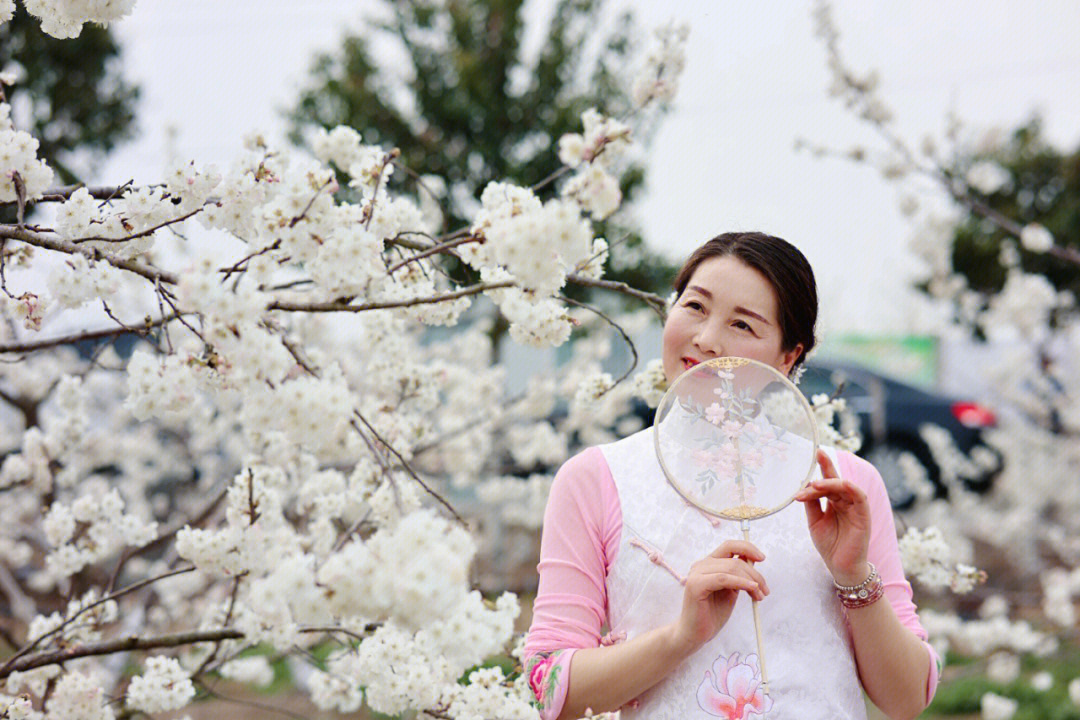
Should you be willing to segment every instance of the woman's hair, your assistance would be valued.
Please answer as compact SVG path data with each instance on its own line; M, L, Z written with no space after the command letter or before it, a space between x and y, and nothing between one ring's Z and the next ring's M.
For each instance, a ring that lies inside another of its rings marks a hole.
M676 276L673 284L678 296L682 294L698 266L706 260L716 257L734 256L759 272L770 282L777 296L783 350L788 351L801 344L803 349L793 366L798 367L815 344L815 327L818 308L816 285L812 269L805 257L795 246L780 238L759 232L735 232L721 234L702 245L690 255Z

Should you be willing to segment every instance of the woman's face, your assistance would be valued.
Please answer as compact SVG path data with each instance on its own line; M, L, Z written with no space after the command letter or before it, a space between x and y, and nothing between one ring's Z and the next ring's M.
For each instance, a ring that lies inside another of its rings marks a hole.
M771 283L758 271L734 256L708 258L698 265L684 290L669 313L663 330L662 355L664 371L669 384L693 364L716 357L735 356L753 359L769 365L787 375L802 349L800 344L786 353L782 348L782 336L778 320L778 301Z

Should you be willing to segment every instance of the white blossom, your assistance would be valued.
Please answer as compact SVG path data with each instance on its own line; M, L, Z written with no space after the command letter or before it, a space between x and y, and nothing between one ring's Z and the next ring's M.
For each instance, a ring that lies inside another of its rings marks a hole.
M1023 227L1020 234L1020 241L1023 247L1031 252L1044 253L1050 250L1054 245L1054 237L1047 228L1037 223L1030 223Z
M55 503L50 509L43 521L43 527L50 544L55 547L62 545L68 541L75 531L76 521L69 508L61 503Z
M443 701L449 701L449 715L462 720L485 720L489 718L505 718L509 720L532 720L536 715L531 694L526 695L516 687L507 683L501 668L495 667L473 671L469 676L468 683L451 686Z
M679 77L685 65L685 44L689 34L689 25L670 23L657 29L654 34L658 41L658 46L651 49L647 56L645 64L633 81L631 89L632 100L636 106L642 107L653 101L664 103L670 102L677 91Z
M53 172L43 161L37 158L39 141L24 131L16 130L10 119L11 106L6 103L0 103L0 203L14 203L18 198L15 181L16 172L23 183L26 200L37 199L53 182Z
M14 697L0 694L0 716L5 716L11 720L41 720L45 717L42 713L34 709L31 701L28 697L22 696ZM1 16L0 21L3 21Z
M48 278L48 285L53 298L64 308L74 308L101 297L107 298L112 296L119 286L119 279L115 270L105 262L93 262L80 252L69 256L66 260L55 268Z
M47 718L59 720L63 718L69 720L112 720L115 716L109 697L97 678L75 671L69 671L59 677L47 705Z
M985 195L990 195L1000 190L1010 182L1011 178L1010 172L996 162L983 160L975 163L967 172L965 176L966 182L979 192Z
M606 393L613 387L614 381L609 373L597 373L586 378L580 383L573 399L573 403L576 408L583 410L592 406Z
M1010 720L1016 712L1018 705L1018 701L990 692L983 695L980 701L981 715L984 720Z
M1018 678L1020 674L1020 658L1016 655L1005 651L1001 651L994 654L990 657L987 666L987 677L997 683L1005 685L1010 684Z
M1008 273L1004 287L991 301L989 308L980 320L980 324L992 335L1004 329L1013 328L1029 338L1040 332L1046 326L1051 312L1059 303L1058 294L1046 276L1014 270Z
M363 160L365 152L361 144L362 137L354 128L340 124L329 131L321 127L316 130L312 143L313 152L321 160L328 163L332 162L342 169L347 169Z
M655 359L650 361L643 370L635 375L632 382L634 394L643 399L649 407L654 408L658 406L667 388L667 381L664 373L662 360Z
M452 614L464 599L468 565L475 551L473 541L465 531L424 509L405 516L395 527L380 530L365 542L352 541L326 560L317 573L318 583L333 590L328 599L332 611L339 616L354 615L370 619L392 617L404 626L415 628ZM430 603L430 597L440 597L440 603Z
M82 27L87 21L104 25L128 15L135 5L136 0L23 0L27 11L41 19L41 27L44 32L58 38L75 38L81 34Z
M246 657L236 658L225 663L219 668L219 672L222 676L235 681L262 687L268 686L273 682L274 676L273 668L271 667L267 658L261 655L255 655Z
M177 659L160 655L148 658L145 664L143 674L135 676L127 687L126 705L130 708L142 712L151 713L175 710L187 705L195 695L195 689L188 674L184 671Z
M1041 671L1034 674L1030 680L1032 688L1040 692L1045 692L1049 690L1053 687L1054 681L1053 675L1046 671Z
M579 167L585 160L586 149L583 135L576 133L568 133L561 136L558 143L558 155L560 160L563 164L573 168Z
M622 194L617 180L599 165L590 165L580 170L564 184L561 190L562 196L573 199L596 220L603 220L612 214L619 206L622 200Z

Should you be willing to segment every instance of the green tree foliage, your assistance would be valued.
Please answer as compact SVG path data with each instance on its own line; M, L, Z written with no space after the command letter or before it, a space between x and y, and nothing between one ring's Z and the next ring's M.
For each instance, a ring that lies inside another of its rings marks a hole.
M980 156L958 158L955 164L957 173L979 160L991 160L1009 171L1013 180L998 191L987 196L977 195L978 199L997 212L1021 224L1040 223L1054 235L1056 245L1080 251L1080 147L1071 152L1061 152L1049 145L1042 136L1040 119L1035 117L1012 133L1006 142L994 151ZM999 259L1003 242L1015 240L999 227L970 212L959 223L954 236L953 267L966 278L971 288L993 295L1004 286L1006 271ZM1050 254L1030 252L1018 245L1022 267L1026 272L1044 275L1059 290L1069 290L1080 299L1080 273L1076 264Z
M42 33L39 21L18 4L13 20L0 25L0 68L18 68L20 76L16 85L5 90L13 109L15 123L41 141L38 154L56 171L56 180L61 183L74 183L95 161L132 133L137 87L123 79L120 73L119 48L108 29L88 24L77 39L57 39Z
M559 0L538 53L530 58L523 48L525 0L402 0L386 5L390 16L373 35L347 37L338 53L320 55L313 64L311 88L303 93L291 114L294 142L301 143L305 127L348 125L360 132L365 141L400 148L402 164L421 175L437 175L447 183L446 218L449 230L462 227L486 184L495 179L507 180L532 187L558 169L557 142L561 134L581 131L580 113L592 106L607 115L626 116L631 106L622 78L635 50L630 40L635 25L630 14L623 15L605 38L596 39L602 0ZM663 292L675 272L669 263L647 250L639 233L625 220L612 218L596 228L613 245L606 276L645 289ZM622 191L629 202L644 183L644 167L633 164L623 175Z

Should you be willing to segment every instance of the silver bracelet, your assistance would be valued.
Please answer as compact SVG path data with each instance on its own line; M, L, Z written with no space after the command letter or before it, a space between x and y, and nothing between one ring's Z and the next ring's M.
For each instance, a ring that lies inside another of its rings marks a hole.
M857 586L842 586L834 581L834 587L837 597L845 608L856 609L868 606L879 600L884 594L883 583L873 564L868 562L870 569L870 573L867 579Z
M860 584L852 586L843 586L833 580L834 588L839 592L850 594L854 593L857 594L860 589L865 589L875 578L877 574L876 568L873 563L868 561L870 572L867 578Z

